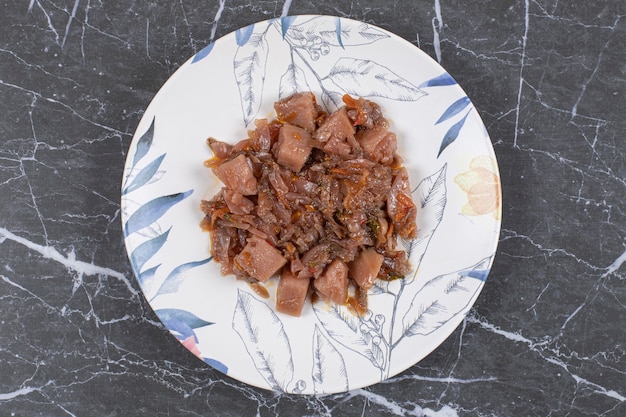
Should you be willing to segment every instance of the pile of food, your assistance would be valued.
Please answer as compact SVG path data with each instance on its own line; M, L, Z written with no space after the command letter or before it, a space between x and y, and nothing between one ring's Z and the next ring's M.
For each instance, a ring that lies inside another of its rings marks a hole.
M312 92L297 93L273 104L278 117L274 120L258 119L247 138L233 145L210 138L207 142L215 156L205 163L225 185L211 200L202 200L201 208L205 215L202 227L210 232L212 257L221 265L222 275L234 275L253 284L264 283L276 274L280 276L276 297L278 311L299 317L308 295L339 304L350 303L359 314L367 309L367 292L374 284L376 279L389 280L401 278L411 270L405 252L397 248L397 237L416 238L416 205L412 201L408 174L398 158L396 137L377 104L363 98L355 99L347 95L343 99L345 105L331 114L322 111Z

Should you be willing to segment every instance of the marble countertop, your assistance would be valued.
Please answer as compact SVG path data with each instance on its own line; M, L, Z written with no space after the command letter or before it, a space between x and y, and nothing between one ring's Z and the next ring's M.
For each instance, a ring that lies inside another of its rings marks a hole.
M620 0L571 1L391 2L379 1L189 1L167 2L27 0L6 2L0 15L0 367L0 416L438 416L626 416L626 70L626 7ZM500 165L503 194L503 223L495 263L478 300L457 330L427 358L386 382L341 394L318 397L279 394L250 387L204 365L172 337L152 312L134 277L125 250L120 219L120 185L124 162L137 124L156 92L182 63L213 40L240 27L285 14L330 14L366 21L398 34L431 55L463 86L486 124Z

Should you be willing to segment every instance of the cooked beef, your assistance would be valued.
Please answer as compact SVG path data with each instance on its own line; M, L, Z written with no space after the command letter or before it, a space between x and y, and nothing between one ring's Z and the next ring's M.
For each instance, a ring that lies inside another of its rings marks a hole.
M311 142L311 134L302 128L286 123L280 130L278 137L278 143L275 149L275 154L277 162L295 172L299 172L302 168L307 160L312 149Z
M406 275L411 270L405 252L396 249L396 237L413 238L417 235L416 218L417 209L412 200L408 174L397 155L396 135L388 129L388 123L377 104L362 98L344 97L345 106L329 115L321 111L312 93L299 93L275 103L277 120L258 119L247 138L233 145L212 138L207 141L215 156L206 162L225 186L210 200L202 200L201 208L205 215L201 226L211 233L211 254L221 265L222 272L250 282L266 282L272 275L281 274L277 292L277 310L299 316L309 288L323 299L338 303L346 303L350 281L356 287L360 305L366 306L367 291L377 278L389 280Z
M355 135L355 126L352 120L349 118L345 107L343 107L326 117L318 129L314 133L314 138L323 143L334 137L340 140L345 140L349 137Z
M317 105L315 96L310 92L301 92L292 95L275 103L274 106L279 121L292 124L311 132L316 129L316 120L319 116L320 110Z
M246 245L239 254L235 256L234 260L237 267L243 270L258 281L265 282L280 270L287 261L282 255L281 252L274 247L265 240L257 236L253 235L247 241Z
M228 188L225 188L222 190L224 199L229 210L234 214L250 214L255 208L255 204L249 199L245 197L239 192Z
M250 138L250 146L257 152L262 155L270 152L272 145L276 142L278 134L282 125L276 121L268 122L268 119L259 119L255 121L255 129L249 132Z
M330 248L331 247L329 243L322 243L306 251L302 257L301 260L303 267L298 274L298 278L307 278L318 277L323 271L326 265L331 261Z
M215 174L224 184L228 188L236 191L243 195L253 195L257 194L257 181L254 175L251 164L246 156L240 153L238 156L232 159L222 162L218 167L214 169Z
M384 118L381 107L376 103L365 99L361 97L356 99L348 95L344 95L343 100L346 105L346 109L350 119L354 121L355 126L359 126L370 129L377 125L380 125L384 127L388 127L388 121Z
M387 200L387 212L391 220L394 223L397 234L404 238L417 238L417 229L415 221L417 209L411 198L411 191L407 169L402 167L396 171Z
M350 264L350 275L359 287L366 290L372 287L383 263L384 256L376 251L375 249L370 247L360 252Z
M378 278L380 279L389 281L403 277L410 272L410 266L406 256L406 252L393 250L388 250L383 253L384 255L383 263L378 274Z
M335 259L330 264L323 272L321 275L313 280L313 286L321 297L326 300L339 304L345 304L348 298L348 267L344 262L339 259Z
M390 165L393 163L397 149L396 135L392 132L390 132L384 127L380 125L376 125L370 129L363 129L358 132L356 139L363 149L367 157L374 161L378 162L383 165Z
M277 311L294 316L300 316L305 302L310 285L310 281L307 279L302 279L295 277L293 273L287 268L283 268L276 294L276 305Z
M223 160L229 156L233 148L230 144L223 142L217 140L213 138L208 138L207 143L211 149L214 154L215 158L219 160Z

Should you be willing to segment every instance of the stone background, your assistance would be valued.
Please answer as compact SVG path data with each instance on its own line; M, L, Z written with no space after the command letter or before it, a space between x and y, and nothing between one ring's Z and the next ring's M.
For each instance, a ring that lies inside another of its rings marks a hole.
M528 1L346 1L185 0L152 2L85 0L4 0L0 26L0 416L444 416L626 416L626 20L626 5L622 0ZM332 14L365 21L399 34L439 61L466 91L486 123L500 164L503 190L503 225L495 263L482 293L467 318L440 348L409 370L381 384L343 394L316 398L275 394L246 386L205 366L179 344L158 321L139 290L126 256L120 222L120 187L123 164L135 128L152 97L179 66L208 43L240 27L284 14Z

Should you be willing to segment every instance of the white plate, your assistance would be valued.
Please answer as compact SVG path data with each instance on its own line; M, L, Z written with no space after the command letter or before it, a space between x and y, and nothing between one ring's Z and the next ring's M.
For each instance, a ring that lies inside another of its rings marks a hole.
M417 47L393 34L372 25L338 17L308 15L269 20L237 30L204 48L188 61L164 85L145 112L131 144L123 176L122 193L122 218L129 259L145 296L163 323L187 348L210 365L236 379L258 387L292 393L320 394L341 392L380 382L412 366L431 352L453 332L480 293L493 260L500 229L500 184L495 156L486 130L470 100L448 73ZM211 197L221 186L202 162L212 156L205 142L209 135L231 143L245 138L255 118L274 116L272 103L296 90L312 90L328 110L334 110L342 93L366 97L381 105L399 139L399 150L409 171L418 213L419 239L402 243L409 252L414 271L405 279L388 283L380 282L369 293L370 312L361 320L342 308L319 302L306 306L300 319L274 312L276 282L268 283L269 299L260 298L247 284L219 274L219 266L209 258L209 235L198 226L203 216L199 208L201 199Z

